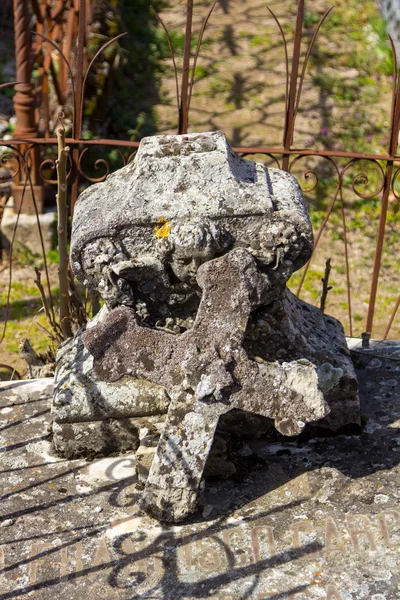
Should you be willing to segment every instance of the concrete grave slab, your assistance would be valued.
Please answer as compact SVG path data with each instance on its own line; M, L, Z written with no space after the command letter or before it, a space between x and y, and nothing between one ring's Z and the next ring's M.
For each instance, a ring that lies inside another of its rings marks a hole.
M142 492L135 473L136 454L128 453L92 461L60 459L52 453L48 430L51 399L51 380L11 382L0 386L0 600L31 598L73 600L77 598L191 600L206 598L216 600L396 600L400 597L400 394L400 347L382 344L367 351L356 348L352 356L356 363L364 425L361 435L340 434L333 437L284 437L272 430L257 440L238 436L234 459L237 470L235 478L221 481L206 478L198 512L184 525L162 525L140 509L139 502Z

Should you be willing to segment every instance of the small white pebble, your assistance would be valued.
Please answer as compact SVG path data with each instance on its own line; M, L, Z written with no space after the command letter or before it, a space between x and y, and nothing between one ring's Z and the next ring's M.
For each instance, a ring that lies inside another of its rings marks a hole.
M384 504L388 502L390 497L384 494L376 494L374 498L374 502L378 504Z
M145 427L143 428L141 428L139 432L139 439L141 440L145 438L149 433L149 429Z
M7 527L13 525L15 522L15 520L11 519L7 519L3 521L0 524L1 527Z
M99 506L98 506L93 510L97 513L101 513L103 510L103 508Z

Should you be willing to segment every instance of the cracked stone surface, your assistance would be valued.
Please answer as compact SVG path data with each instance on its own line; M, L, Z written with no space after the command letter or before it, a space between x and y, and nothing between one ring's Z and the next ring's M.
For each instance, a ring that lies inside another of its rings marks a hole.
M301 190L292 175L237 157L221 132L180 136L161 136L143 139L134 162L83 193L76 206L71 243L71 263L78 278L101 293L107 305L99 315L59 352L52 413L54 446L60 454L71 459L85 453L85 437L89 456L136 449L142 457L142 506L162 521L181 522L196 510L207 461L214 441L214 474L217 470L218 443L228 471L234 473L224 436L231 430L250 427L257 433L269 430L271 422L283 435L296 436L312 421L335 431L360 424L358 385L340 323L294 297L285 287L289 276L308 261L312 250L312 231ZM147 447L141 440L142 419L152 418L161 430Z
M307 435L307 429L294 439L280 435L273 427L256 440L250 431L232 437L235 476L226 480L206 478L198 510L187 523L172 526L160 523L140 509L141 490L135 472L136 452L88 461L84 459L66 460L54 455L47 431L50 419L52 379L0 383L0 596L2 600L32 598L43 600L88 598L126 600L145 598L156 600L240 600L398 600L400 593L400 395L400 344L381 343L370 350L357 349L353 352L359 384L364 426L360 435L339 434L328 438ZM143 425L140 436L149 438L152 433L150 425Z

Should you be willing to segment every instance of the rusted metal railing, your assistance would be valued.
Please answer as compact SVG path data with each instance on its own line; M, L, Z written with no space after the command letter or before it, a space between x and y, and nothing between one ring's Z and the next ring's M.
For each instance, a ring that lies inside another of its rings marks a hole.
M75 44L78 54L76 64L83 64L83 51L87 24L85 3L78 0L33 0L29 5L27 0L13 0L14 18L14 30L16 65L16 78L19 83L15 86L16 93L13 98L16 121L14 139L38 139L39 145L42 134L49 135L49 123L55 120L50 108L50 83L53 85L59 107L65 106L69 92L70 74L65 61L61 60L56 65L52 53L55 44L69 56ZM14 207L18 211L21 203L21 196L24 190L24 201L21 211L26 213L43 212L43 183L40 176L40 147L36 146L30 153L31 162L30 171L35 193L33 198L31 188L24 185L23 172L19 171L14 181L13 187ZM37 82L34 86L32 79L34 65L37 65ZM30 31L31 16L35 18L34 30ZM78 29L81 37L76 45ZM82 80L80 72L77 77L78 82Z
M349 177L350 169L362 168L352 179L352 190L356 197L367 199L380 196L380 210L374 262L370 282L368 310L365 326L365 340L373 331L390 193L399 201L400 197L395 187L400 171L400 158L397 154L397 148L400 125L400 82L394 48L393 84L389 141L386 153L381 154L298 148L292 147L296 123L307 66L318 33L330 10L321 17L312 35L301 65L304 13L304 0L298 0L292 57L288 56L288 47L283 28L274 13L268 8L278 27L283 43L286 79L285 110L281 147L263 145L235 148L236 152L244 156L260 154L273 160L274 165L292 172L300 160L310 157L318 157L328 162L336 180L336 187L321 224L315 236L315 247L318 248L323 233L335 208L339 207L344 233L344 246L349 324L348 333L353 335L353 328L351 282L353 274L350 269L345 210L343 195L345 177ZM103 158L95 162L94 168L104 168L104 173L97 178L85 172L84 161L90 147L114 147L119 150L122 167L133 157L139 143L134 141L102 139L92 140L82 140L82 129L85 89L87 74L95 59L115 38L100 48L89 67L85 69L84 52L87 20L85 0L70 0L66 35L62 34L62 25L47 28L46 36L37 28L38 36L46 47L43 73L53 74L49 53L50 46L58 51L60 60L57 94L61 104L66 101L67 89L71 90L74 112L72 136L65 141L71 149L68 179L70 185L72 210L78 195L80 183L84 181L91 183L104 180L110 171L110 166ZM200 28L195 52L191 55L193 28L193 0L187 0L184 50L180 85L176 58L168 29L161 17L157 17L166 34L171 54L175 80L178 118L178 133L184 134L188 131L195 70L205 29L216 3L211 3ZM20 139L5 143L15 155L18 163L39 147L43 149L55 148L57 139L46 134L40 138L28 133L30 125L18 135ZM363 168L365 162L374 167L379 178L376 188L370 193L360 191L360 184L368 182L368 177ZM47 171L55 168L54 160L47 157L38 168L41 182L54 185L58 182ZM305 180L314 182L303 190L310 193L319 183L318 175L314 169L305 171ZM383 334L384 339L388 336L400 306L399 296ZM56 20L55 13L46 10L37 22L43 26L45 18ZM304 270L297 291L300 295L310 266L310 261ZM75 63L71 66L69 59L74 42ZM22 21L17 26L21 36L26 35ZM18 74L25 78L21 60L21 69ZM61 4L56 2L55 12L61 9ZM17 89L21 94L24 89L20 83ZM47 36L49 31L53 32L50 40ZM46 85L42 82L41 93ZM64 51L61 45L63 39Z

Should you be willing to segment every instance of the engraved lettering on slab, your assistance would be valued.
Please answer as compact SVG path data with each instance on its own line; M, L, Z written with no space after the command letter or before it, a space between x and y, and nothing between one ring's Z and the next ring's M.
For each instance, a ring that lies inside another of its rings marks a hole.
M197 550L198 550L196 563L198 567L202 572L207 572L224 571L227 567L227 563L224 550L223 545L217 536L211 536L210 538L202 539L197 542Z
M333 585L328 585L327 589L327 593L326 600L343 600L343 598L338 589Z
M149 566L149 561L144 559L143 555L145 546L141 541L138 545L131 537L126 537L122 542L119 548L119 553L123 555L123 560L132 555L132 560L126 563L128 564L122 568L122 573L124 578L129 578L133 569L136 573L141 573L144 577L149 576L148 568Z
M30 549L28 571L30 585L39 584L46 569L46 578L68 578L72 573L79 574L89 567L117 568L117 575L130 583L134 577L139 584L149 578L158 579L170 574L183 579L196 573L203 579L205 574L219 574L264 562L278 555L276 536L272 525L243 525L217 532L206 529L192 536L183 529L178 535L157 528L149 538L149 532L138 531L114 537L111 541L108 535L98 539L97 545L86 547L85 541L57 550L48 542L40 541L33 543ZM347 530L342 529L344 524L329 516L319 522L304 519L292 523L279 547L279 553L308 547L312 552L304 555L303 560L309 559L315 562L321 542L321 552L328 560L335 553L385 552L398 549L400 545L396 537L396 527L400 522L400 511L388 510L375 515L347 514L346 519ZM334 584L329 584L320 600L343 600L342 594ZM286 591L289 600L305 600L314 596L311 590L306 589L295 592ZM0 568L5 566L5 548L0 550ZM15 574L8 570L5 578L15 580ZM83 564L83 558L89 553L91 559L89 564ZM113 548L118 548L118 557L114 558ZM362 560L356 556L351 560ZM118 559L122 565L118 569Z
M75 552L76 568L76 572L78 572L83 570L83 545L81 541L78 541L75 545Z
M61 549L60 553L61 557L60 564L60 579L61 579L68 576L69 574L69 567L68 552L68 548L65 547Z
M379 514L377 517L378 523L385 543L387 547L392 549L400 547L400 543L393 543L391 536L391 529L394 524L400 521L400 514L397 510L392 510Z
M105 538L103 538L100 543L94 555L92 562L92 566L99 566L104 565L111 566L112 560Z
M32 544L31 549L30 556L32 560L29 565L28 575L30 583L33 584L37 583L38 579L38 566L43 564L43 562L46 556L41 556L35 559L36 556L51 548L51 544L44 542L40 541Z
M289 600L304 600L307 598L311 598L311 596L310 592L306 589L300 592L294 593L289 594L288 599Z
M310 489L308 473L305 473L293 479L289 484L289 487L292 488L291 491L296 498L303 499L311 499L311 491Z
M343 541L343 538L333 518L329 517L326 519L325 534L325 552L329 553L337 551L343 552L345 549L345 545Z
M168 533L161 538L157 544L158 552L153 554L154 562L154 573L159 575L163 575L167 572L172 570L176 571L176 560L177 559L173 558L176 553L177 540L174 539L173 534Z
M217 535L211 535L207 536L200 534L201 535L191 537L189 542L185 544L179 554L180 559L180 563L185 570L200 571L204 573L215 572L224 572L228 565L226 557L226 550L222 541Z
M256 563L267 558L271 558L277 554L277 551L273 528L265 525L266 526L259 526L253 527L251 534L253 553Z
M149 556L147 558L147 575L148 577L156 575L160 576L160 577L164 575L166 571L166 565L164 553L160 550L156 551L158 552L154 552Z
M243 539L243 534L247 534L245 527L236 527L223 532L222 536L226 549L230 549L230 551L227 550L227 559L231 558L233 562L232 566L239 567L248 565L254 563L254 555L251 547L247 541Z
M179 563L186 569L191 570L194 564L193 551L193 546L195 543L195 539L192 538L178 548L178 559Z
M318 555L318 547L316 542L310 540L311 535L315 535L314 527L311 521L306 520L302 521L297 521L292 524L292 528L293 544L295 549L301 548L305 545L307 545L311 551L311 547L315 547L315 551L304 553L303 551L303 556L313 560L315 560Z
M84 568L83 563L83 545L81 541L77 541L73 546L66 547L61 549L60 553L61 557L60 566L60 578L65 577L74 573L78 573L82 572Z
M353 547L356 552L360 552L363 549L360 544L360 539L367 540L371 551L376 551L377 549L375 539L372 529L372 525L370 519L366 515L358 514L354 514L352 515L347 515L346 518L351 541Z

